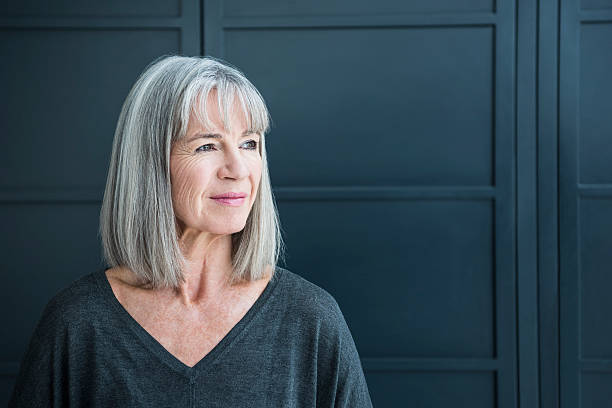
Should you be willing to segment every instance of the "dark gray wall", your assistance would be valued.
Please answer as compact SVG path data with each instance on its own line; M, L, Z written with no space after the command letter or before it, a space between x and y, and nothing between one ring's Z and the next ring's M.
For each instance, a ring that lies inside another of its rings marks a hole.
M4 328L0 341L0 404L6 406L25 347L44 306L52 295L75 279L102 267L98 234L98 218L115 128L122 103L138 75L154 58L166 53L200 54L201 50L201 7L199 1L75 1L49 2L16 0L2 2L0 10L0 133L2 144L0 151L0 269L5 293L0 298L0 327Z
M567 406L596 407L612 406L612 320L610 314L612 305L612 186L612 0L573 0L561 5L560 14L561 29L559 63L559 195L561 364L561 401Z
M239 66L261 91L270 108L274 124L268 139L270 170L289 251L286 267L330 291L340 303L361 356L375 407L602 407L612 405L612 324L609 318L612 256L612 78L612 0L512 1L475 0L365 1L314 1L178 0L174 2L119 2L67 1L51 6L32 1L6 1L0 12L0 130L4 148L0 152L1 270L8 289L0 301L2 321L1 394L7 399L26 343L48 298L71 281L101 266L97 221L114 130L121 104L140 71L155 57L167 53L215 55Z

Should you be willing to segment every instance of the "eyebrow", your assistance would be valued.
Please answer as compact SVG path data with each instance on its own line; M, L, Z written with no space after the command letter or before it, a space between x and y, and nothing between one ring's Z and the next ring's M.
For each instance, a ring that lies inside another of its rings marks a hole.
M220 134L216 133L202 133L198 132L190 138L188 139L188 143L200 138L206 138L221 139L224 137ZM241 137L243 137L247 136L251 134L256 134L258 133L253 130L246 130L242 133Z

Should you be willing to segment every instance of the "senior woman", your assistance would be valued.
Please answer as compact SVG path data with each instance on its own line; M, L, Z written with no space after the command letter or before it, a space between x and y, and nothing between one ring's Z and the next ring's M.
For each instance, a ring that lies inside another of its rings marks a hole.
M336 300L325 290L277 264L283 245L268 172L264 137L269 128L269 113L259 92L238 69L217 58L165 56L151 63L138 79L126 98L117 124L100 218L100 230L106 267L81 277L57 294L47 303L23 358L9 406L166 407L372 407L371 400L355 343Z

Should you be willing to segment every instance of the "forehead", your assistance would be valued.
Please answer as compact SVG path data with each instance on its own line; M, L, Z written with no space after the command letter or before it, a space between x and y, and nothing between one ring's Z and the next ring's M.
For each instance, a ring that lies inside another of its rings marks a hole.
M190 114L187 133L199 130L214 131L220 131L230 133L241 133L248 128L249 124L247 115L243 108L237 93L233 93L233 99L229 105L227 98L218 98L218 93L216 89L212 89L208 94L206 100L203 99L201 94L196 97L191 109Z

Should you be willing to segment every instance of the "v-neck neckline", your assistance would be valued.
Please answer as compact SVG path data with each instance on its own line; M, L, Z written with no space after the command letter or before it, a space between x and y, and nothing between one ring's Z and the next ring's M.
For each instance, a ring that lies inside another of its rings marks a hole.
M102 268L96 272L96 280L100 287L104 296L112 306L119 318L123 320L140 339L148 349L152 353L171 368L194 382L195 378L211 366L214 361L222 354L245 329L266 303L278 285L279 280L284 276L284 269L277 267L271 279L249 310L209 352L192 367L188 366L172 354L135 320L117 299L105 272L108 268Z

